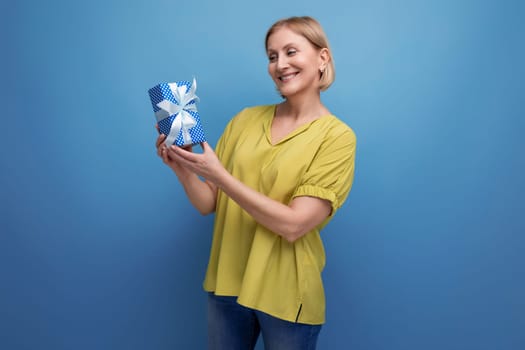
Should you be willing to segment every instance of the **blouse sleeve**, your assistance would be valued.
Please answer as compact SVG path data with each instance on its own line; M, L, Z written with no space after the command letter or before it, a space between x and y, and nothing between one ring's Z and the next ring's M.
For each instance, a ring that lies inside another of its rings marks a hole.
M292 197L305 196L317 197L331 202L332 210L330 215L332 215L339 209L346 199L350 191L353 182L356 144L356 138L354 132L349 128L345 126L344 130L337 132L330 132L320 146L315 156L294 193Z

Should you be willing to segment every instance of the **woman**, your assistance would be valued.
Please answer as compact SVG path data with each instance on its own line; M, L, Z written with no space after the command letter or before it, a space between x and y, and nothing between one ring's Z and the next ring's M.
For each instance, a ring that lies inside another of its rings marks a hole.
M318 335L325 318L325 304L321 272L326 262L319 230L326 225L347 197L353 180L356 138L352 130L329 112L320 100L320 92L328 88L334 79L334 66L326 36L318 22L311 17L292 17L276 22L268 31L265 44L269 61L268 71L284 101L280 104L246 108L230 121L218 142L215 153L207 143L202 143L203 153L199 154L175 146L166 147L163 142L166 136L160 135L157 141L158 154L176 174L192 204L203 214L215 213L214 233L209 263L203 287L209 294L208 320L210 349L253 349L260 332L267 350L315 349Z

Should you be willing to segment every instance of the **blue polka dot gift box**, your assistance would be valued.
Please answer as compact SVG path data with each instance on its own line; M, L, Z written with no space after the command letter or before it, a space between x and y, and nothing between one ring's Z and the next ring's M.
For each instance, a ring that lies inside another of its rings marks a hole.
M148 90L151 101L157 122L161 133L167 135L165 142L166 145L170 146L174 144L180 146L185 146L197 144L206 141L199 114L197 110L196 103L199 99L195 94L196 86L196 82L194 78L193 83L186 81L180 81L173 83L161 83Z

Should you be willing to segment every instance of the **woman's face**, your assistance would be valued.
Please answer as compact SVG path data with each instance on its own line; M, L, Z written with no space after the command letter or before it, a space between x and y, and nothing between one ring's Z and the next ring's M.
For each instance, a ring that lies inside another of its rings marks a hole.
M326 56L323 51L316 48L304 37L285 27L281 27L274 32L268 39L267 46L267 51L269 62L268 71L282 96L289 98L298 94L309 93L319 93L320 68L326 64Z

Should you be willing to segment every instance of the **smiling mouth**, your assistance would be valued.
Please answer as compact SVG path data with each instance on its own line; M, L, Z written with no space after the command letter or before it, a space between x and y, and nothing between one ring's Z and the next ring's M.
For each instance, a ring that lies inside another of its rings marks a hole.
M286 82L294 78L298 73L296 72L297 73L292 73L280 76L278 79L283 82Z

